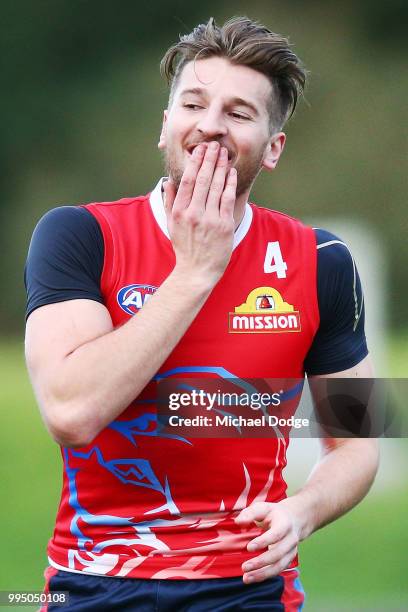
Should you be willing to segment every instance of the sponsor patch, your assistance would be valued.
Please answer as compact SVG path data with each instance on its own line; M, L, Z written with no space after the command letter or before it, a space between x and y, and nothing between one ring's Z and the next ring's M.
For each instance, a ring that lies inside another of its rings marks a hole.
M158 288L155 286L140 284L132 284L124 287L119 290L117 296L117 301L120 307L129 315L133 315L139 311L147 300L151 297Z
M245 302L234 309L235 311L229 313L229 333L271 333L300 332L301 328L300 315L299 311L295 310L294 306L286 302L278 291L271 287L258 287L250 292Z

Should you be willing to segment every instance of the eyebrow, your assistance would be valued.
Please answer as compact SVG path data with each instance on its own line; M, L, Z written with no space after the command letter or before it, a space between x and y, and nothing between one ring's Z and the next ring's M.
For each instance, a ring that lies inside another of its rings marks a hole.
M239 97L234 97L230 99L229 98L228 103L232 105L244 106L248 108L257 116L259 116L259 112L255 105L250 102L249 101ZM180 94L180 96L191 95L195 95L199 96L206 97L206 91L203 89L198 87L196 88L191 88L183 90Z

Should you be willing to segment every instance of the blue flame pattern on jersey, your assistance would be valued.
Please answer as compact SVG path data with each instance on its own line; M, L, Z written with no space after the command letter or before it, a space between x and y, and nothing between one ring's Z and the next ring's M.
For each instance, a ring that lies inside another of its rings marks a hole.
M184 437L174 434L162 433L160 427L160 423L158 420L157 414L149 413L145 413L134 419L129 421L115 421L110 424L109 428L114 430L124 436L135 446L137 446L135 436L148 436L169 438L178 440L190 444L192 443ZM151 403L156 402L156 400L144 400L144 403ZM152 425L154 425L154 429L147 430Z
M84 535L78 524L80 520L89 525L98 525L131 527L135 529L138 538L142 538L144 533L150 534L150 526L166 522L159 520L135 522L131 517L120 517L113 515L96 515L91 513L83 507L79 500L76 477L81 468L74 468L70 466L70 457L82 459L86 462L95 456L99 465L120 481L124 486L128 485L151 489L162 494L166 501L160 507L150 509L144 513L147 515L166 510L172 515L180 515L180 511L173 500L167 475L162 484L158 479L151 464L147 459L139 458L121 458L110 460L105 460L100 449L96 445L86 452L64 448L65 466L69 489L69 503L75 512L70 528L72 535L76 538L78 549L84 551L86 544L93 544L93 539ZM193 444L188 440L178 435L161 432L157 416L151 413L145 413L129 421L114 421L108 427L114 430L136 446L136 436L153 436L171 438L186 444ZM178 367L156 375L153 380L158 381L177 375L194 373L215 374L223 379L234 380L234 384L243 389L248 393L257 393L257 389L249 383L239 378L224 368L215 366L188 366ZM116 539L95 544L90 552L97 553L113 543L119 543L131 546L136 540ZM302 392L303 380L291 389L282 394L282 401L291 399ZM162 548L162 543L152 534L152 542L156 542L158 547ZM193 388L181 382L179 388Z

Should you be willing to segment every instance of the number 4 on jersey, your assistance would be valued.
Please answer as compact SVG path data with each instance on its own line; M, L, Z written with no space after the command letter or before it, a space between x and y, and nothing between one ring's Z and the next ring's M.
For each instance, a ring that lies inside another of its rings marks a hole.
M268 243L264 263L264 273L276 273L278 278L286 278L287 263L283 259L280 247L279 241L269 242Z

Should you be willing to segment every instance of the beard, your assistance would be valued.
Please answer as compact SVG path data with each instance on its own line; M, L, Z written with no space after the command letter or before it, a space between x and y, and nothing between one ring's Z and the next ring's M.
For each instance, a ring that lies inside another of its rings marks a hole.
M245 159L239 160L233 164L237 171L237 185L236 196L239 197L246 192L249 192L262 167L263 156L265 148L263 147L257 151L250 154ZM176 147L170 143L164 150L164 160L166 173L173 181L177 190L178 190L186 164L186 159L184 153L184 149L181 153L176 151Z

